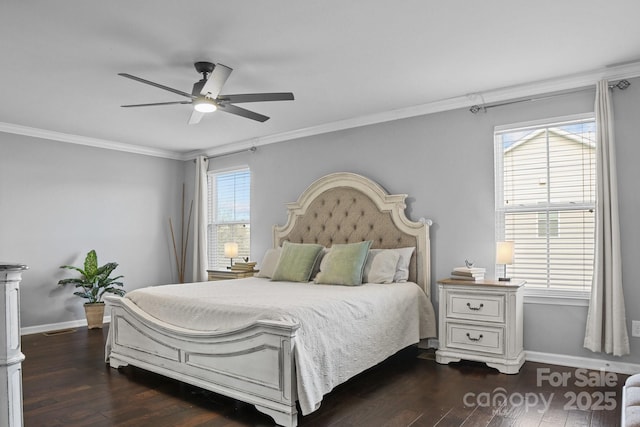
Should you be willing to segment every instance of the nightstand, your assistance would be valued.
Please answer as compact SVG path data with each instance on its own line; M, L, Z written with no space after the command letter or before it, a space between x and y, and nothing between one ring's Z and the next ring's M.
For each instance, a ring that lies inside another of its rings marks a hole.
M259 270L245 271L218 270L207 270L208 274L208 281L226 280L243 278L250 277L254 276Z
M439 348L436 352L436 362L443 364L459 361L462 359L483 362L505 374L517 374L524 362L523 339L523 303L522 288L526 281L513 279L509 282L484 280L475 282L451 279L439 280Z

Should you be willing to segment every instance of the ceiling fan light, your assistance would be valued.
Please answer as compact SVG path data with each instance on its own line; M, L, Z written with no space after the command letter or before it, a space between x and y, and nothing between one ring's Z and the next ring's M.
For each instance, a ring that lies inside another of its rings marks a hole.
M200 99L195 101L194 102L194 109L199 112L204 113L208 113L213 112L217 110L217 106L213 100L204 99Z

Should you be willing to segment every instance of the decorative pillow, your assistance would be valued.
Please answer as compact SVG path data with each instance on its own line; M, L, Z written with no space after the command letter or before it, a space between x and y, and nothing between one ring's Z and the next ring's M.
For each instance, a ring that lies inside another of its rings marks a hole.
M281 248L280 247L276 248L271 248L266 251L261 263L259 271L256 275L256 277L268 278L272 277L274 273L281 255Z
M274 281L282 281L305 282L309 281L310 276L315 263L324 246L317 244L302 244L292 243L285 241L282 247L280 258L271 279Z
M398 263L396 267L396 271L393 282L407 282L409 275L409 266L412 255L415 249L414 247L407 247L405 248L397 248L392 250L399 252L400 256Z
M400 258L400 253L394 250L378 249L370 249L364 269L363 278L363 283L380 283L387 284L393 282L398 262Z
M314 265L310 279L310 280L314 280L318 273L320 272L321 268L322 262L325 258L325 256L330 250L330 248L323 247L323 248L318 257Z
M320 271L316 277L315 283L320 284L332 284L353 286L362 284L362 279L364 267L372 241L363 241L363 242L347 244L336 244L332 246L330 250L324 257Z

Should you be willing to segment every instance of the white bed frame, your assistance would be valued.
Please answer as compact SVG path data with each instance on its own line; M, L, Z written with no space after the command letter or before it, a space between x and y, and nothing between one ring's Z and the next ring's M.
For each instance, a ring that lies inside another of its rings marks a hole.
M248 327L236 330L216 333L190 330L173 326L148 315L125 298L109 296L105 298L111 309L111 323L105 357L113 368L131 365L169 377L254 405L258 410L271 416L278 425L295 427L297 423L295 366L293 352L298 324L270 321L259 321ZM331 198L331 192L335 189L354 191L355 197L364 197L372 201L381 216L389 217L399 237L390 241L380 238L373 242L373 247L395 247L406 246L407 238L414 241L416 246L410 279L417 283L430 295L429 221L414 222L407 219L404 212L406 195L388 195L379 185L364 177L350 173L335 173L321 178L304 191L297 202L288 204L288 220L286 225L273 227L273 244L278 247L283 240L289 240L293 236L299 240L308 239L300 229L301 220L317 205L319 198ZM336 230L325 230L323 221L324 238L314 240L329 247L335 236L340 236L339 222ZM384 230L384 236L389 236L389 230Z

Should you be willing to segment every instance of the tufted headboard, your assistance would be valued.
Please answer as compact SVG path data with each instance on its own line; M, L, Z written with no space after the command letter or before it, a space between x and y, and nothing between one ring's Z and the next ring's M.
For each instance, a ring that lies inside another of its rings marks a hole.
M417 222L409 220L405 214L405 194L390 195L379 185L367 178L353 173L334 173L319 179L312 184L302 193L297 202L287 204L288 220L284 226L273 226L273 240L275 248L281 245L284 240L296 243L316 243L329 247L334 243L349 243L367 240L372 240L372 248L398 248L412 246L416 248L410 263L409 280L419 284L429 297L431 285L429 227L432 221L424 220Z

